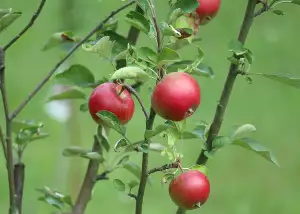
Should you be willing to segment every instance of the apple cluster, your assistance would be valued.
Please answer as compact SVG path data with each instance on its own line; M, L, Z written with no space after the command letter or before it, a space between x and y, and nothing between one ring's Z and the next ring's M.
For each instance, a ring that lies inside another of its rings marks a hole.
M156 114L167 120L176 121L181 121L192 115L199 107L201 98L200 87L195 79L189 74L185 72L180 71L170 73L164 76L155 87L151 99L151 105ZM122 125L127 124L133 116L135 108L134 102L130 92L120 84L116 82L106 82L96 87L90 96L88 105L91 116L97 123L101 124L102 122L96 114L104 110L109 111L116 115ZM172 180L169 185L169 194L173 202L180 207L187 210L196 209L205 203L209 196L210 192L210 184L206 174L198 170L189 170L183 172ZM194 27L206 24L218 13L220 6L222 0L198 0L199 6L193 13L187 15L194 18Z

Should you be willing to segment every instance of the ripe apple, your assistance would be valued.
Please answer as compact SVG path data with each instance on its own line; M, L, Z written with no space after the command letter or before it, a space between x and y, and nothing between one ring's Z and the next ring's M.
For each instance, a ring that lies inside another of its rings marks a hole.
M132 117L134 113L135 108L133 99L130 93L125 89L120 93L122 89L122 86L112 82L108 82L100 85L95 88L91 94L88 103L89 111L92 117L97 123L102 124L102 122L96 114L98 112L105 110L115 114L116 116L123 125L129 122Z
M197 109L200 103L200 88L197 82L190 74L183 72L173 72L166 75L156 86L153 92L151 100L152 107L157 114L166 120L179 121L183 120L188 117L192 115Z
M172 200L175 204L183 209L188 210L195 209L204 204L207 200L209 196L210 192L210 183L207 177L201 172L197 170L190 170L182 173L171 181L169 185L169 194Z
M197 14L200 20L201 25L203 25L207 23L216 16L219 10L221 4L221 0L198 0L199 4L199 6L196 10L196 14Z

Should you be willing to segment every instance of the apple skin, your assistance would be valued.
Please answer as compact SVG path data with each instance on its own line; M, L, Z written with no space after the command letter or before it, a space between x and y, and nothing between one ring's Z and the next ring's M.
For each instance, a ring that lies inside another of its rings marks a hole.
M112 82L108 82L100 85L95 88L91 94L88 103L89 111L93 119L99 124L104 124L96 114L97 113L104 110L114 113L123 125L129 122L133 115L134 114L135 106L133 99L130 93L124 88L123 92L119 95L122 89L122 86Z
M208 22L216 16L220 8L221 2L221 0L198 0L198 1L200 5L195 11L201 21L200 20L201 25L207 24Z
M200 87L197 82L190 74L183 72L173 72L166 75L156 86L153 92L151 99L151 103L152 107L157 114L163 118L167 120L177 121L181 121L190 116L195 112L200 104Z
M173 202L182 209L189 210L197 209L198 208L197 204L204 205L207 200L210 194L210 183L207 177L201 172L197 170L190 170L182 173L171 181L169 185L169 194Z

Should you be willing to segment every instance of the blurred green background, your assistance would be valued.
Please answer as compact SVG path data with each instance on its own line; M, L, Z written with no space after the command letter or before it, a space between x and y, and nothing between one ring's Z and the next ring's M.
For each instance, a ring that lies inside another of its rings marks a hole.
M232 125L248 123L254 124L258 131L252 136L275 152L281 166L278 168L255 154L238 147L228 147L220 151L209 163L211 186L211 196L204 207L189 213L224 214L249 214L270 213L279 214L284 213L293 214L300 213L299 201L300 197L299 180L300 174L299 143L300 107L300 91L271 80L254 77L251 86L241 77L237 79L221 132L226 133ZM74 110L69 123L60 123L49 116L45 111L45 102L52 84L48 83L19 116L18 119L33 119L44 122L45 126L44 130L52 135L45 140L32 143L25 152L24 161L26 165L26 180L24 196L24 214L45 214L54 211L50 206L36 200L39 195L35 188L47 186L75 196L82 179L87 161L83 159L65 158L61 155L63 148L71 144L91 148L92 136L95 131L95 125L87 113L78 112L80 102L72 103ZM43 11L35 26L12 47L8 50L6 58L6 71L10 107L14 109L54 65L59 59L61 52L60 48L55 48L43 53L41 49L51 34L62 30L73 29L78 35L84 35L89 31L112 10L123 4L121 0L109 1L52 0L47 2ZM300 46L299 7L286 4L280 6L288 15L279 17L269 12L256 18L249 36L246 46L252 50L255 60L251 68L251 72L280 73L288 73L300 76L299 71L300 65L298 49ZM229 66L227 46L228 41L237 37L247 0L241 1L223 1L219 14L210 24L201 28L200 33L203 40L199 44L205 52L205 62L214 68L216 76L213 80L197 77L202 90L202 103L195 115L187 120L190 128L200 120L211 122ZM134 201L119 193L113 186L112 180L97 183L93 195L93 199L88 207L87 214L98 213L134 213ZM147 186L144 207L144 214L158 214L175 213L176 208L168 196L168 186L160 185L161 173L153 175L153 186ZM26 24L39 4L39 0L1 0L0 8L10 7L23 12L23 16L18 20L5 32L0 35L0 44L4 45ZM100 60L97 56L79 50L68 63L80 63L91 69L98 78L105 76L112 72L112 67L106 62ZM134 117L128 125L128 137L133 141L142 140L144 127L142 111L138 107ZM8 190L7 177L4 159L1 156L0 177L0 213L7 213L8 203ZM184 167L194 163L201 148L201 142L190 140L183 143L182 149L185 156L183 160ZM150 153L150 167L160 166L168 161L166 157L162 157L157 153ZM125 181L135 178L124 169L111 174L111 178L120 178ZM156 1L159 18L165 18L168 1ZM122 19L125 12L117 16L121 19L119 32L127 36L128 24ZM181 51L183 58L194 58L195 49L186 48ZM148 107L150 96L146 86L141 91L141 96ZM150 44L147 36L141 35L138 46ZM133 154L131 159L137 163L141 161L141 154ZM119 138L114 133L110 139L112 143ZM161 123L162 119L157 119L155 124ZM4 123L3 114L0 122Z

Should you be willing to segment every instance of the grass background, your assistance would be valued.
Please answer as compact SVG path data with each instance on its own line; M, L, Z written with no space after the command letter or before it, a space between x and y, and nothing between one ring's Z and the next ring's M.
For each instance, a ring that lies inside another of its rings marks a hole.
M250 152L237 147L228 147L219 152L209 163L211 186L211 197L203 208L189 213L226 214L247 214L272 213L277 214L286 213L293 214L300 213L299 201L300 197L299 185L300 169L299 151L300 147L299 137L300 111L299 90L265 79L253 76L253 84L249 85L244 79L239 77L234 88L221 132L226 133L232 125L248 123L254 124L258 131L252 136L276 153L281 169ZM74 195L81 181L87 161L79 159L68 159L61 156L62 149L72 143L89 148L92 142L92 135L95 131L95 124L86 113L80 113L76 109L69 124L62 124L49 117L44 110L45 101L51 86L49 82L19 116L18 119L33 119L44 122L46 131L50 132L51 136L45 140L33 143L26 151L24 158L26 165L26 180L24 198L24 213L43 214L53 211L49 206L36 200L39 195L34 188L46 186ZM47 2L42 14L32 29L8 50L6 58L6 73L9 101L9 106L14 109L54 65L60 59L60 49L54 49L43 53L41 49L51 34L66 28L67 19L71 18L75 24L77 34L84 35L89 31L112 10L120 6L121 1L96 0L86 1L73 0L74 8L68 9L63 5L66 0L53 0ZM254 53L255 61L251 68L251 72L278 73L287 73L299 76L300 61L298 52L300 31L299 26L299 7L287 4L279 6L288 14L280 17L269 12L256 18L246 44ZM191 128L199 120L211 121L229 67L227 47L228 41L237 37L247 0L243 1L223 1L219 14L210 24L199 30L203 40L198 43L205 52L205 62L214 68L216 76L213 80L197 77L202 90L202 103L196 114L187 121ZM113 186L112 181L98 182L94 190L93 199L86 213L134 213L134 201L122 196ZM175 213L176 208L169 198L167 186L160 186L161 173L156 173L153 177L153 186L147 186L144 207L144 214ZM26 24L39 4L39 0L1 0L0 8L10 7L23 12L23 16L6 31L0 35L0 44L4 45ZM84 64L99 78L112 72L112 67L92 54L78 51L70 62ZM4 159L1 156L0 169L0 213L6 213L8 202L8 186ZM134 141L142 139L144 127L142 112L138 109L128 127L128 137ZM183 164L188 166L193 164L201 148L201 142L189 140L181 146L185 156ZM167 162L166 158L154 153L150 157L150 166L155 167ZM125 181L134 177L124 169L111 174L111 178L121 178ZM159 19L165 18L167 4L162 1L156 1ZM128 25L122 18L123 13L118 16L120 20L120 33L127 34ZM180 52L183 58L193 57L194 49L186 48ZM141 95L146 105L149 106L149 94L146 86L141 91ZM148 37L141 35L138 46L149 45ZM135 154L130 158L137 163L142 160L140 154ZM80 102L74 102L74 108L78 109ZM118 139L116 135L111 135L112 142ZM3 113L0 120L3 126ZM156 124L160 123L162 119L157 119Z

